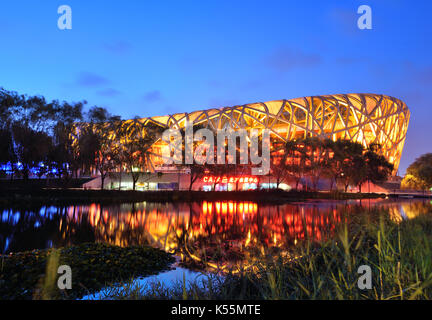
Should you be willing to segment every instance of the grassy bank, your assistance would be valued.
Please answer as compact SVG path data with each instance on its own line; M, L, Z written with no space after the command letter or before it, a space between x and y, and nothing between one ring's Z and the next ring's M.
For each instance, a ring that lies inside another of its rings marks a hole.
M250 268L244 271L240 265L239 274L229 273L222 280L209 276L200 283L192 283L189 287L180 282L172 288L165 288L159 284L145 289L128 285L121 290L113 290L108 298L121 299L326 299L432 299L432 213L414 218L399 224L389 219L389 211L373 211L368 213L358 212L348 224L342 225L337 231L337 236L331 240L319 243L308 240L298 244L291 252L291 259L275 258L265 254ZM372 290L359 290L358 280L361 275L357 272L360 265L369 265L372 271Z
M17 203L21 204L25 202L57 204L98 203L117 203L149 201L156 202L181 202L231 200L236 201L252 201L264 203L281 203L289 201L296 201L310 199L331 199L335 200L356 199L376 198L385 197L385 195L372 193L312 192L272 190L216 192L190 191L134 191L100 190L60 189L53 189L27 188L25 189L2 190L0 197L0 205L12 205Z
M57 249L36 250L0 256L0 299L73 299L98 290L109 284L139 276L151 275L167 269L174 260L172 256L160 250L149 247L129 247L125 248L98 243L89 243ZM59 265L70 265L72 272L72 290L59 290L57 286L57 270Z

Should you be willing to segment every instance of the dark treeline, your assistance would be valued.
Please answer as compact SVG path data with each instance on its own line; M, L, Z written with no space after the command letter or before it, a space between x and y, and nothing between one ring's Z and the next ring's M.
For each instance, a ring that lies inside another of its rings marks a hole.
M362 144L349 140L339 139L335 141L330 139L323 139L315 137L293 140L280 144L275 143L275 152L276 156L272 157L271 168L272 175L276 177L278 186L281 182L291 179L295 181L295 188L297 189L300 182L306 178L310 180L313 190L317 190L317 186L319 181L324 178L330 181L330 192L340 184L346 193L349 185L358 186L360 193L362 185L366 182L380 183L385 181L392 173L394 167L384 156L379 153L380 146L377 144L372 144L365 148Z
M106 109L99 107L91 107L87 113L83 110L87 102L83 101L72 103L56 100L48 101L42 96L33 96L23 95L0 88L0 178L8 173L11 179L21 178L27 180L32 173L37 176L55 177L69 179L72 173L71 165L76 164L77 160L84 161L72 146L73 142L70 134L74 123L82 121L97 122L112 120L119 120L119 117L111 116Z
M32 175L39 177L55 177L67 180L73 177L88 176L98 174L101 178L101 189L103 189L105 178L112 172L116 172L121 180L123 171L132 174L133 190L140 177L149 171L155 171L150 160L153 153L152 146L160 137L165 128L150 121L144 122L137 118L123 122L119 116L113 116L106 109L95 106L84 112L86 101L71 103L54 100L49 102L44 97L21 95L0 88L0 176L26 180ZM283 181L297 189L308 180L312 190L317 190L319 181L324 178L330 181L330 191L341 186L346 192L349 185L358 186L360 191L363 184L368 181L378 183L386 180L393 170L393 166L380 153L380 145L371 145L365 148L362 144L348 140L334 140L312 137L284 142L273 137L271 143L271 155L270 174L277 179L277 188ZM199 164L179 165L191 173L190 191L194 182L206 174L223 175L232 174L236 175L248 174L252 164L242 165L232 164L216 165ZM240 158L238 147L236 159ZM195 147L201 143L194 141ZM194 131L198 130L200 126L195 126Z
M379 151L381 146L373 143L366 148L360 143L342 139L334 140L314 137L300 139L290 140L286 142L272 138L271 145L270 175L276 179L276 187L279 188L282 183L290 184L296 191L302 183L304 187L309 186L309 190L317 191L319 182L325 180L329 181L329 192L341 188L346 192L349 186L357 186L360 192L363 184L367 182L380 183L386 181L393 171L394 167ZM229 164L222 165L192 164L188 166L191 172L191 180L190 191L194 182L205 175L211 174L217 176L226 175L249 174L252 164L242 165ZM260 181L265 182L267 176L261 176Z

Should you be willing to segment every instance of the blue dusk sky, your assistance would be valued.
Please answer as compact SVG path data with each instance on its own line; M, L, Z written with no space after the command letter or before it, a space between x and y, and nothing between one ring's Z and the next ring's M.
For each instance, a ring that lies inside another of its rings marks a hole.
M411 120L400 169L403 175L408 165L422 153L432 152L432 107L429 102L432 84L432 1L388 0L351 1L347 0L246 1L240 0L220 1L203 0L163 1L105 1L47 0L43 1L3 0L0 4L0 87L30 95L40 94L49 99L72 101L88 100L88 106L99 105L124 118L143 117L263 101L294 98L303 96L342 93L380 93L394 96L406 102L411 112ZM357 29L357 8L364 3L372 8L372 30ZM72 8L72 30L59 30L57 7L65 4Z

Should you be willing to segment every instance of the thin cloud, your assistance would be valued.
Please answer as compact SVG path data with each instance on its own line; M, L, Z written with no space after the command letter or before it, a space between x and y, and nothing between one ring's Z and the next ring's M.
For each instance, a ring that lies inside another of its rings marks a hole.
M338 64L343 65L351 65L365 62L366 61L368 60L362 58L356 57L339 57L334 61Z
M357 8L344 9L346 8L334 8L329 11L327 21L329 21L339 30L348 35L353 35L359 31L357 24L357 20L361 16L357 14Z
M432 83L432 66L428 67L426 67L419 70L416 76L416 80L423 84L427 85L431 85Z
M162 100L162 96L159 90L153 90L148 92L143 95L143 100L147 102L154 102Z
M98 95L110 97L117 96L121 94L121 92L120 91L113 88L106 88L108 89L101 90L97 92Z
M211 98L209 101L209 108L216 108L229 107L239 105L239 102L235 99L216 98Z
M420 85L421 86L430 86L432 83L432 65L426 66L420 66L410 61L404 61L401 66L403 73L401 78L403 79L406 87L406 80L410 80L410 82L415 82L415 88Z
M83 72L78 75L78 77L76 83L77 85L85 87L93 87L98 86L105 85L109 83L108 79L102 76L92 73L87 72Z
M266 60L266 64L271 68L278 71L289 71L296 68L313 67L321 64L321 58L318 54L308 53L303 52L299 50L288 48L279 48L270 54Z
M104 49L112 53L117 54L125 54L129 52L131 50L132 46L129 42L123 41L115 41L117 42L105 43L103 46Z

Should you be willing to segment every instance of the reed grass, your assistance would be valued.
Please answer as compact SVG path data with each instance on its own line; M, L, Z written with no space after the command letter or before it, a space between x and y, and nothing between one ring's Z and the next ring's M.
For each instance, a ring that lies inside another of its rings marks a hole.
M413 219L400 222L392 221L388 211L381 209L373 209L367 212L356 212L338 226L334 237L325 241L318 242L308 237L292 249L290 256L297 258L289 259L264 253L261 259L254 260L254 265L246 269L240 266L225 273L224 277L219 277L209 274L198 281L187 283L181 281L168 288L159 283L139 289L130 282L124 284L123 289L107 293L102 299L234 299L319 299L326 300L341 299L346 300L368 299L379 300L432 299L432 213L420 215ZM372 289L360 290L357 283L361 275L357 272L360 265L369 265L372 270Z

